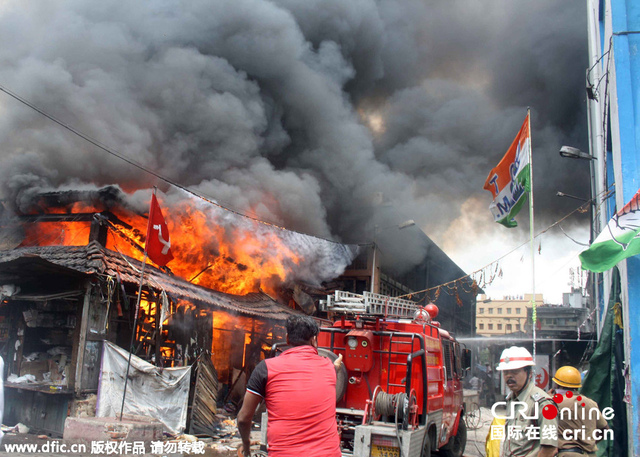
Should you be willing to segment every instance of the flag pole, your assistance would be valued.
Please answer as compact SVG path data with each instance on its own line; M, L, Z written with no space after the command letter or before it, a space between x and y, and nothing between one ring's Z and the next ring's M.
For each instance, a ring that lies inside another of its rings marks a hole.
M527 110L528 128L529 142L529 184L530 182L529 199L530 227L530 241L531 257L532 279L532 314L533 358L535 364L536 350L536 333L537 321L535 277L535 251L534 240L535 236L534 225L534 208L533 185L533 168L532 145L532 140L530 114L531 114L530 107L528 107Z
M123 413L126 396L128 381L128 376L130 368L132 356L134 349L135 336L137 327L137 323L141 299L141 296L143 284L144 274L147 258L147 250L148 242L145 242L144 256L143 256L140 280L136 304L134 318L132 333L130 343L128 360L125 375L125 382L123 391L123 395L120 414L120 422L123 418ZM156 194L157 187L154 187L153 195ZM148 226L147 231L147 238L150 232ZM151 214L149 214L149 221L152 220Z

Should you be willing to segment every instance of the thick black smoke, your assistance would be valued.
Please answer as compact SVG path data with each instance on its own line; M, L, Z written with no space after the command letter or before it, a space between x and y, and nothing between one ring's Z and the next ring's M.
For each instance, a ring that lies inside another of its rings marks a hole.
M564 162L556 154L563 143L586 149L586 116L584 108L584 76L587 63L585 2L489 0L482 1L344 0L114 1L91 2L72 0L55 2L10 0L0 6L0 84L109 147L179 183L214 198L222 204L310 234L348 241L361 241L355 233L371 230L372 218L382 202L413 219L430 234L441 235L469 200L488 205L490 193L482 190L483 181L511 143L530 105L532 112L535 186L539 217L549 222L574 203L555 199L556 190L586 195L588 169ZM40 190L74 186L118 184L126 190L164 184L100 150L3 94L0 98L0 186L5 205L18 209ZM475 226L480 230L492 221L488 208L482 217ZM176 190L164 185L170 197Z

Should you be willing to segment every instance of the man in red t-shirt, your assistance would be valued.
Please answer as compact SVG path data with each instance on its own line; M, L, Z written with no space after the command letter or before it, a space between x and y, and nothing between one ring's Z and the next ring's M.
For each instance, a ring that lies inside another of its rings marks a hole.
M319 356L317 350L317 336L319 329L313 318L303 315L292 315L286 320L287 343L291 348L283 352L280 356L261 361L250 376L243 404L237 416L238 427L243 443L243 456L250 456L250 436L252 419L257 407L264 398L269 418L267 434L269 457L341 457L340 444L335 415L336 411L336 370L341 364L341 355L334 364L326 358Z

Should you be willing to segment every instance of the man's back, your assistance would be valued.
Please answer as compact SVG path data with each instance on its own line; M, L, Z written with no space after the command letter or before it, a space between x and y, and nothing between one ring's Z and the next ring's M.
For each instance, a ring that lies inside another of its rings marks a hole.
M267 434L270 457L309 456L337 457L341 455L335 415L336 393L336 375L334 366L328 359L318 356L316 348L307 345L290 348L278 357L265 360L256 367L256 376L252 376L247 387L249 391L262 395L265 399L269 418Z
M597 429L603 430L608 428L608 423L603 417L596 402L583 395L575 394L569 398L563 395L563 400L558 406L559 411L558 416L558 430L559 432L558 449L570 449L578 447L587 453L596 453L596 441L594 438L594 431ZM576 398L580 398L579 402Z

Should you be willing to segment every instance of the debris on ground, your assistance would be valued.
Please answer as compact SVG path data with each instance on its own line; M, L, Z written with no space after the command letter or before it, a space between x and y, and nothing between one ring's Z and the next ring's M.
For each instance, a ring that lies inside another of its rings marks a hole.
M176 448L180 447L180 443L190 443L185 446L192 446L192 443L198 443L200 449L205 450L204 457L235 457L242 443L236 424L235 418L221 408L215 418L211 435L200 434L196 435L185 433L178 435L165 434L163 441L167 443L177 443ZM5 434L3 444L20 443L42 443L46 441L57 441L61 443L70 443L67 441L39 433L38 429L29 434L30 428L21 423L12 426L2 425L2 430ZM251 438L252 454L260 448L260 428L259 424L254 423Z

